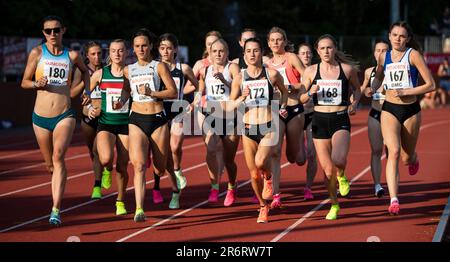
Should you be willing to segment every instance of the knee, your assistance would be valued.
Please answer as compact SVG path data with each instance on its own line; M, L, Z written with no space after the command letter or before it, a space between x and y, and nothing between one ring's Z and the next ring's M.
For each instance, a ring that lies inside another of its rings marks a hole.
M338 158L333 158L333 163L337 168L341 169L345 169L346 164L346 160L345 158L337 157Z
M136 174L145 173L146 167L146 163L142 162L144 161L136 160L132 160L131 162L133 166L134 172Z
M58 164L62 164L64 160L64 154L62 150L57 150L55 149L53 153L52 158L53 163Z
M372 156L380 158L383 152L383 147L378 147L380 148L372 148Z
M265 169L265 165L266 159L265 159L261 157L260 158L256 158L255 161L255 165L258 170Z
M388 158L391 159L395 159L395 160L399 159L400 155L400 149L397 147L393 148L389 148L388 146Z

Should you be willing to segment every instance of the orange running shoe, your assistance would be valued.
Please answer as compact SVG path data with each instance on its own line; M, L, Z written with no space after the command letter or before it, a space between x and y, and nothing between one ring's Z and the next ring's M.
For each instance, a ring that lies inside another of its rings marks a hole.
M268 219L269 207L270 206L266 205L262 207L261 206L259 213L258 220L257 218L257 223L268 223Z

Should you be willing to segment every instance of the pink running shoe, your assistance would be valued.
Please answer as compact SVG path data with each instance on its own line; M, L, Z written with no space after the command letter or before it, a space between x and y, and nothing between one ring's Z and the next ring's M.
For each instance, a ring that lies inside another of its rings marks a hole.
M268 200L266 199L270 199L270 196L271 198L273 194L272 179L268 179L264 178L264 182L262 194L262 198Z
M312 193L312 191L309 187L305 187L304 190L304 199L306 200L310 200L314 199L314 197Z
M212 203L214 202L218 202L218 200L219 190L215 189L212 188L210 192L209 199L208 197L208 202Z
M272 208L270 209L274 209L281 208L281 198L280 194L275 194L274 196L273 194L273 199L270 207Z
M390 205L388 209L389 214L392 215L398 215L400 210L400 207L398 201L393 201Z
M153 189L152 192L153 199L153 203L158 204L163 202L164 200L162 195L160 191L161 190L157 190Z
M259 201L256 195L253 195L251 202L256 204L260 202Z
M412 164L408 165L408 167L409 175L413 176L416 175L419 169L419 161L420 160L416 159L416 162Z
M224 206L230 206L235 202L236 196L236 189L228 189L227 192L224 202Z

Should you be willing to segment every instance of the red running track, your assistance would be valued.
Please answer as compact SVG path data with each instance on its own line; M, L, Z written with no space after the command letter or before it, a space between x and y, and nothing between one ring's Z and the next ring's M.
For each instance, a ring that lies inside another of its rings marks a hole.
M401 215L393 217L387 214L389 197L379 199L373 196L373 186L370 171L370 148L367 136L367 110L360 111L352 119L352 138L346 173L353 182L349 198L340 198L341 212L337 221L328 221L324 218L330 206L320 168L313 189L315 200L304 201L301 194L305 181L305 167L285 164L287 160L283 157L281 189L283 205L282 210L271 210L268 224L256 224L258 205L251 203L252 191L249 182L249 176L242 152L237 154L239 188L237 203L230 207L223 207L223 192L219 203L210 205L206 201L209 191L208 177L205 162L205 149L200 137L186 138L182 165L189 184L181 196L181 210L170 210L168 206L171 193L169 180L166 175L160 184L166 201L158 206L152 203L149 190L146 196L146 213L149 219L144 223L134 223L133 218L134 206L133 173L130 165L128 170L130 174L129 190L125 202L130 215L115 217L115 186L104 193L104 199L91 201L90 196L93 180L90 161L80 130L76 130L72 144L66 155L66 163L68 170L68 180L62 206L63 227L57 228L48 226L48 216L51 206L50 177L46 172L31 129L1 131L0 146L0 208L5 211L0 218L0 241L64 241L74 236L84 242L89 241L224 241L228 242L247 241L365 241L375 239L381 241L431 241L433 237L450 193L450 182L448 178L450 167L450 109L438 109L431 111L423 111L423 122L417 150L421 161L421 168L416 176L410 177L405 166L400 169L400 191ZM152 187L151 171L147 171L148 189ZM226 189L226 174L221 182L221 192ZM383 185L387 189L383 173Z

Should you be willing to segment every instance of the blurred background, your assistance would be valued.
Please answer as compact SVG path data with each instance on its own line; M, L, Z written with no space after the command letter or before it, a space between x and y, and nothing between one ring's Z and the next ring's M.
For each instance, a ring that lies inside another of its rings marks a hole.
M400 20L405 20L410 23L422 48L430 68L435 74L440 63L450 55L450 3L444 0L278 0L250 0L246 1L226 0L199 0L195 1L163 0L140 1L136 0L109 0L83 1L79 0L41 1L19 1L0 1L0 88L4 102L0 103L0 122L13 126L30 125L35 92L22 90L19 85L26 62L28 52L43 40L41 19L50 14L56 14L62 18L67 29L64 42L66 46L82 51L84 43L90 40L97 40L101 42L106 51L110 40L117 38L129 39L138 28L146 27L158 35L168 32L176 35L182 47L180 59L192 66L201 56L204 49L204 36L208 31L217 30L221 32L230 47L230 59L237 57L241 51L238 42L241 30L245 28L255 28L261 39L266 39L266 34L272 26L278 26L286 30L290 43L296 48L300 42L314 43L317 37L326 33L334 35L339 43L339 48L359 61L363 70L374 63L372 51L375 40L379 38L387 39L387 32L391 23ZM9 108L17 109L12 112Z

